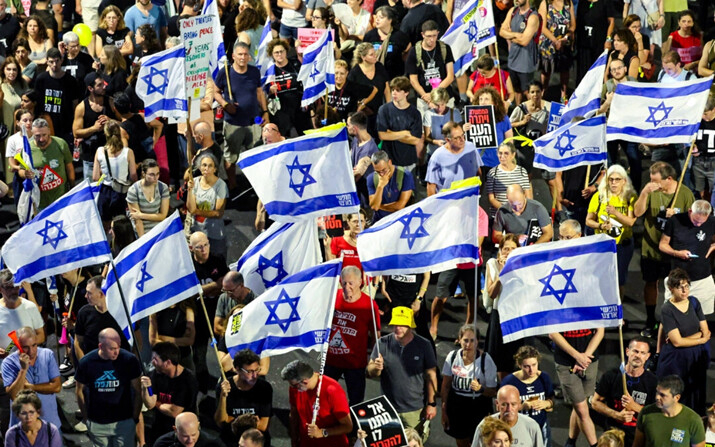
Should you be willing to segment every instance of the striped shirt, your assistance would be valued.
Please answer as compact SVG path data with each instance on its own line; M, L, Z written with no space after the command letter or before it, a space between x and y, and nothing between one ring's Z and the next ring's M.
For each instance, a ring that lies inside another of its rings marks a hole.
M507 201L506 193L509 185L516 184L520 185L525 191L531 188L527 171L521 166L517 165L514 170L508 171L504 170L501 165L497 165L488 172L486 182L486 193L495 195L496 200L503 204ZM497 209L490 205L490 218L495 216Z

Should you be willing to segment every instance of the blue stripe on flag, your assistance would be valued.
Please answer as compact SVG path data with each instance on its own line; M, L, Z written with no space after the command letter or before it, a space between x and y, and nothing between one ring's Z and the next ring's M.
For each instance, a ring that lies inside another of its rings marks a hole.
M463 67L470 64L474 59L473 53L471 51L458 58L454 63L454 72L456 73Z
M175 46L175 50L157 57L155 56L149 56L142 59L141 64L143 66L149 66L157 64L165 61L171 59L185 59L185 49L183 45Z
M600 97L592 100L583 106L567 111L563 113L560 119L560 125L564 125L570 122L574 117L581 116L585 116L588 112L600 108Z
M420 267L424 267L448 261L455 258L470 258L478 259L479 253L478 247L470 244L461 244L443 248L435 251L428 251L411 254L395 254L369 260L361 260L363 268L367 271L374 271L391 270L396 265L403 267L406 273Z
M90 187L79 189L76 193L68 196L66 195L51 204L39 213L34 220L40 220L49 216L67 207L86 201L93 201L94 197Z
M604 318L604 307L611 309L612 305L605 305L603 306L573 307L562 309L556 309L538 312L501 322L502 334L506 336L513 333L529 329L555 325L560 325L584 321L607 320L620 320L623 316L622 306L618 305L617 316Z
M629 126L623 127L607 126L607 134L626 134L632 136L647 138L663 138L675 136L690 136L695 134L698 130L700 126L700 122L697 123L683 126L672 126L661 128L657 128L643 129Z
M486 40L493 39L497 38L496 37L495 27L489 27L489 34L478 39L477 42L478 47L479 45L480 44Z
M607 161L607 152L601 153L587 153L572 157L560 159L553 159L545 156L539 153L535 153L534 159L533 163L538 163L545 166L553 168L561 168L564 166L572 166L583 162L587 162L591 164L596 164Z
M326 76L326 82L321 82L304 90L303 98L305 99L323 95L325 92L328 85L335 85L335 80L334 75L327 73Z
M340 274L342 263L340 262L329 262L304 270L288 277L279 284L283 286L294 283L307 282L314 279L332 277L336 277Z
M320 137L302 140L303 141L287 141L269 150L263 151L252 156L239 160L238 165L243 169L251 166L283 153L296 152L305 152L315 150L322 150L327 146L334 143L339 143L347 141L347 130L344 128L333 137Z
M149 105L145 105L145 116L152 116L158 112L167 111L188 111L187 100L184 98L163 98Z
M533 253L520 254L517 252L510 256L507 263L500 274L502 277L508 273L522 268L534 266L545 262L554 261L558 259L596 253L616 253L616 245L615 240L607 240L590 244L545 251Z
M328 336L326 328L320 330L310 331L300 335L287 337L288 336L269 336L262 339L256 340L250 343L242 344L228 348L231 356L243 349L250 349L254 352L259 354L265 350L274 350L294 348L298 349L303 348L311 347L321 343L319 340L324 340ZM263 322L256 322L256 324L263 324Z
M333 42L331 38L332 34L329 29L325 31L328 33L327 39L319 47L308 53L304 53L302 65L307 65L313 63L320 55L326 46Z
M706 82L704 78L702 82L697 82L690 85L680 87L657 87L633 86L622 84L618 84L616 88L616 94L626 96L626 95L662 99L679 98L704 92L710 90L710 82Z
M243 265L249 259L264 249L266 245L267 245L276 238L283 234L287 230L292 227L296 223L290 222L282 225L282 227L276 231L263 241L259 244L251 248L250 251L246 251L240 258L237 263L236 271L240 271ZM273 224L278 226L278 223Z
M327 195L315 197L298 202L276 201L269 202L264 204L265 208L269 215L290 215L295 216L318 211L323 209L342 208L347 208L353 206L359 206L360 204L358 196L356 192L347 192L339 194Z
M175 280L161 288L137 298L134 301L130 314L134 315L151 307L166 301L186 291L191 288L200 284L194 270L183 277Z
M67 264L85 259L106 255L111 252L109 245L106 241L102 241L87 245L76 247L49 255L43 257L21 267L15 273L15 277L20 278L29 278L38 273L56 266Z

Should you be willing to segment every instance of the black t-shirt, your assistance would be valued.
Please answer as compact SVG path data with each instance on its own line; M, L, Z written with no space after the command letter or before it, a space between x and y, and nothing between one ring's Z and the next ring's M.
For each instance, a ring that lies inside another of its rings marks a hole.
M386 285L386 290L391 299L393 307L400 306L410 307L412 303L416 298L423 280L424 274L407 274L391 275Z
M108 97L114 96L113 95L118 92L122 92L126 89L127 85L126 79L127 75L126 71L120 68L111 74L101 73L102 77L106 84L105 87L105 95Z
M272 407L273 389L270 383L263 379L258 379L255 384L250 390L244 391L237 388L234 380L235 374L226 376L231 388L226 400L226 411L228 416L235 418L243 414L254 414L259 417L271 417L272 413ZM228 445L236 445L238 440L233 434L231 430L231 423L221 425L221 439ZM265 446L270 445L270 434L265 432ZM220 383L216 388L217 397L221 392Z
M171 378L154 370L150 375L152 386L152 391L157 398L157 402L165 404L171 404L183 407L183 412L196 412L196 399L198 391L198 382L194 374L191 370L185 368L179 376ZM155 408L154 413L155 418L152 427L152 431L157 439L159 435L172 431L174 423L174 418L167 416Z
M91 421L104 424L125 420L133 417L133 406L131 381L140 377L141 373L141 367L138 359L128 351L121 349L116 361L101 359L96 349L81 359L75 376L76 380L84 385L86 389L86 416Z
M113 328L119 333L122 340L121 347L128 351L131 349L124 335L117 322L108 311L101 313L92 305L86 304L79 311L75 327L75 334L83 337L81 348L85 354L97 348L99 331L109 327Z
M41 112L49 114L53 122L55 134L63 138L72 133L72 126L74 118L74 106L73 101L77 100L83 97L79 90L77 83L70 73L65 72L61 78L57 79L51 76L49 72L42 72L37 77L35 84L35 89L42 99L40 100L41 106Z
M126 37L130 31L130 29L126 28L119 30L117 30L113 33L109 33L107 29L98 28L96 33L101 39L104 45L114 45L118 48L120 48L124 45Z
M156 314L157 320L157 333L161 335L179 338L183 337L186 332L186 312L181 306L178 305L161 310ZM191 346L179 346L182 357L189 355L191 351Z
M335 109L343 120L347 119L349 115L356 111L358 107L358 101L365 99L371 94L373 87L369 87L362 84L353 83L347 80L341 89L335 89L335 91L329 93L328 97L329 105Z
M128 145L133 151L135 156L135 160L137 164L144 160L147 155L144 149L143 142L149 138L152 138L152 132L149 127L144 121L141 115L137 114L133 114L130 118L122 122L120 125L127 133L129 137Z
M398 29L394 29L396 25L393 21L393 29L390 35L389 44L385 58L385 66L391 79L398 76L402 76L405 72L405 65L402 56L403 52L407 49L410 44L410 39L405 33ZM372 29L365 34L363 41L372 43L377 53L382 43L381 39L377 29ZM397 2L401 5L401 2Z
M0 22L0 55L4 57L10 55L12 44L15 40L21 28L19 21L12 14L6 14L4 18Z
M69 308L72 298L73 293L74 295L73 314L77 314L79 310L87 304L86 295L86 289L88 278L84 278L77 286L76 293L75 290L75 286L70 284L69 282L63 279L58 279L57 285L58 287L58 295L60 302L60 306L65 313Z
M173 431L163 435L154 443L154 447L183 447L176 437L176 435ZM213 438L204 432L201 432L197 441L194 445L194 447L225 447L221 441Z
M399 28L400 24L404 18L408 11L403 5L402 1L396 1L394 6L390 5L389 0L376 0L373 7L373 11L377 11L381 6L387 6L391 8L395 14L395 19L392 24L393 28Z
M604 373L601 377L596 386L596 392L605 399L605 403L607 407L619 412L624 409L621 400L623 393L623 384L621 372L619 368L614 368ZM642 406L648 405L654 403L657 383L657 377L651 371L646 371L638 377L633 377L626 375L627 390L633 398L635 402ZM626 441L625 445L631 445L635 434L637 415L636 413L632 421L625 423L608 417L608 426L623 430L626 434Z
M228 271L225 260L221 257L210 254L208 260L203 264L199 264L194 259L194 265L198 279L202 285L208 284L212 282L217 282L220 284L221 279ZM200 318L196 318L195 324L196 328L196 338L197 342L202 342L208 339L209 333L205 316L200 316ZM213 322L220 292L213 296L204 296L206 308L210 321ZM197 297L196 308L203 312L199 299Z
M584 188L587 169L586 165L574 168L563 171L562 175L563 187L564 188L563 195L564 198L574 203L576 207L587 208L589 203L590 203L591 197L583 198L582 193ZM600 166L591 166L589 184L590 185L594 184L595 180L600 174Z
M577 8L577 16L576 43L579 48L602 48L606 39L608 26L609 26L608 19L615 17L615 11L613 5L612 0L601 0L589 3L589 8Z
M421 29L423 23L429 20L434 20L438 25L440 38L449 26L449 22L439 6L432 4L420 3L409 10L400 24L400 30L406 34L413 45L422 40Z
M455 62L449 45L445 45L446 55L446 61L442 57L441 43L438 42L434 49L428 51L422 48L421 53L422 63L418 64L415 46L410 50L405 65L405 73L408 77L414 74L418 75L418 81L427 94L432 91L432 86L429 79L439 79L441 83L447 76L447 71L446 64Z
M715 119L708 121L702 119L695 141L699 158L700 157L715 157Z
M72 76L77 81L78 88L81 92L77 97L84 97L87 92L86 86L84 82L84 77L89 73L93 71L92 65L94 61L90 55L86 53L80 52L75 59L69 59L67 55L63 61L62 68Z
M298 75L300 68L300 64L296 61L289 60L287 65L283 67L275 66L275 82L265 84L267 88L274 84L278 87L277 96L280 100L281 104L281 110L292 111L296 111L300 110L303 91L302 83L298 81Z
M700 322L706 320L699 302L695 297L689 296L689 307L685 313L682 312L672 304L669 300L664 303L661 312L661 320L663 327L663 333L667 335L674 329L678 329L682 338L685 338L700 332Z
M575 350L579 352L585 352L591 340L596 335L596 330L588 329L580 330L562 332L560 333ZM554 353L554 359L557 364L573 367L576 363L574 359L557 345L556 345ZM593 354L592 362L598 361L598 350L597 348Z
M380 107L377 120L377 130L384 132L388 130L393 131L409 130L413 137L421 137L423 129L422 124L421 115L415 106L410 105L405 109L398 109L392 101ZM382 149L386 151L396 166L407 166L417 163L417 155L415 146L395 140L395 141L382 141Z
M715 218L711 214L701 226L697 227L693 224L688 212L673 215L666 222L663 234L670 237L670 246L675 250L688 250L699 257L685 260L671 256L671 264L672 268L683 268L688 274L691 281L696 281L707 277L711 274L710 261L705 257L715 234Z
M383 65L379 63L376 63L374 76L372 80L367 78L359 66L358 64L352 68L348 75L347 81L351 83L364 85L370 88L375 87L379 90L373 99L366 105L372 112L376 114L379 108L385 101L385 86L390 80L388 73Z

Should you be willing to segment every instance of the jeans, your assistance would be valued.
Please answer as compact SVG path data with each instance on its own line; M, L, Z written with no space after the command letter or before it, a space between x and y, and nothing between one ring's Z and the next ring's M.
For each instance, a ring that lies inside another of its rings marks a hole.
M94 447L134 447L136 443L136 434L135 436L136 425L132 419L127 419L107 424L102 424L89 420L87 421L88 435Z
M91 182L92 181L94 162L90 162L82 160L83 172L83 179L87 179Z

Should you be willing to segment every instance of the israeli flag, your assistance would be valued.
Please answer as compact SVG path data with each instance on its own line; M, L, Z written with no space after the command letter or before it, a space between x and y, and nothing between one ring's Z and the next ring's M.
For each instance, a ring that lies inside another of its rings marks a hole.
M619 295L615 240L606 234L591 236L518 248L512 252L500 274L502 290L498 304L504 343L527 337L557 332L605 327L617 327L622 317L622 308Z
M606 118L603 114L583 121L570 123L546 134L534 141L534 166L550 172L556 172L587 165L602 164L607 162L606 133Z
M362 231L358 236L357 244L359 257L364 271L371 275L387 275L403 273L420 273L431 271L435 273L457 267L458 263L476 262L479 257L477 233L479 186L473 186L454 190L444 190L409 207L385 217L372 227Z
M577 116L588 116L589 112L594 112L601 106L601 94L608 55L605 49L585 75L571 96L562 113L560 123L560 127L564 126Z
M262 33L256 56L256 67L260 70L261 76L261 83L265 84L268 80L269 69L272 77L269 81L274 81L274 73L275 67L271 55L267 54L267 48L269 43L273 40L270 17L267 17Z
M617 85L611 105L607 128L607 139L653 144L691 143L700 126L702 116L713 79L712 76L687 81L662 84L640 84L636 82L624 82Z
M229 318L225 336L226 345L230 355L247 348L264 357L274 356L295 350L301 350L307 352L321 350L327 342L334 311L339 278L342 268L342 261L337 259L302 271L287 277L277 286L264 293Z
M132 344L132 334L131 325L127 320L125 305L133 323L198 294L202 289L196 274L180 217L177 211L160 223L143 236L123 249L113 263L115 267L110 269L102 288L106 296L108 310L122 329L128 341ZM126 301L122 303L122 292Z
M180 45L142 58L140 71L137 79L136 92L145 105L145 121L149 122L158 117L168 117L171 124L185 121L187 117L187 101L185 85L185 76L184 61L186 52L184 46Z
M205 0L201 15L209 15L213 17L212 24L213 29L212 36L213 43L211 47L211 53L209 59L209 70L214 81L216 80L219 72L223 67L222 66L226 61L227 57L223 39L223 31L217 5L217 0Z
M94 199L94 195L89 182L85 180L37 214L35 218L26 224L11 236L2 247L2 257L7 267L13 272L15 284L19 285L23 281L33 282L80 267L104 263L111 260L111 252Z
M248 247L232 269L240 272L243 276L245 285L258 295L282 282L287 276L319 264L322 260L318 244L317 225L313 219L307 219L298 222L276 223L267 230L259 235Z
M306 48L303 57L303 62L298 75L298 79L303 85L304 89L301 103L301 107L306 107L314 102L327 92L331 92L335 90L335 77L334 73L335 67L333 41L331 28L329 27L318 40Z
M455 76L460 76L468 69L476 58L478 50L496 41L496 36L491 2L483 0L472 0L461 9L441 39L445 43L451 46L454 59L454 68Z
M272 219L283 222L328 215L357 212L360 206L352 173L347 136L347 130L344 125L330 130L313 133L296 138L264 146L241 153L238 164L250 182Z
M17 209L17 213L19 220L22 225L30 221L40 204L40 190L37 182L41 176L40 172L34 169L34 164L30 145L25 127L22 125L23 148L22 152L14 156L26 170L32 170L35 176L31 179L24 179L22 184L23 186L18 202Z

